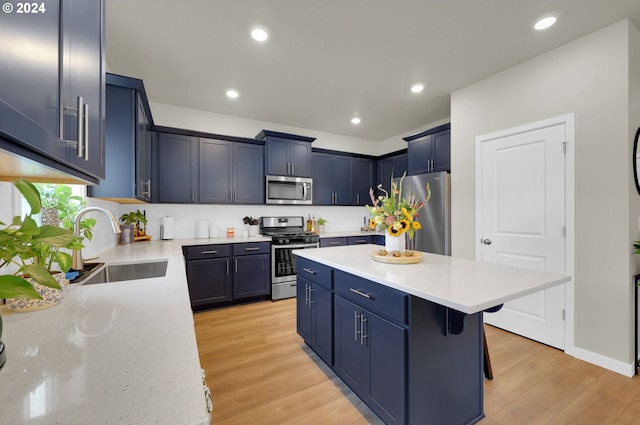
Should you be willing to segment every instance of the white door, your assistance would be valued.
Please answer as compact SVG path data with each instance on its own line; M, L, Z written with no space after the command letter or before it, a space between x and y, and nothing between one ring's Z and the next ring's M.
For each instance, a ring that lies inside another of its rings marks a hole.
M478 208L481 213L480 257L482 261L550 272L565 273L565 237L566 233L565 220L565 123L480 141L478 153L481 157L479 175L481 179ZM565 340L564 310L565 306L565 284L506 303L500 312L484 314L485 322L504 329L564 350Z

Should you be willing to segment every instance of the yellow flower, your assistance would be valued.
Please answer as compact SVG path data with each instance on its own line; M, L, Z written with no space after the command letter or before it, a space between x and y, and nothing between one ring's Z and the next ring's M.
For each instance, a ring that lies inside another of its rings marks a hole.
M368 226L370 229L374 229L375 228L377 224L375 219L371 218L370 220L369 218L369 222Z
M414 230L419 230L421 229L421 225L420 222L416 221L413 221L411 224L411 228Z
M411 226L409 220L405 219L399 221L402 232L409 230L410 226Z
M387 228L387 230L388 234L392 236L398 236L403 232L399 229L396 229L395 226L391 226Z

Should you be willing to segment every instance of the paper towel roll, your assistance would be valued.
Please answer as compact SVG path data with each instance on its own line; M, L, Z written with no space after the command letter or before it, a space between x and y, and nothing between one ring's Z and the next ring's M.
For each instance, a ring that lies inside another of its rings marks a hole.
M202 239L210 237L209 236L209 222L206 220L198 220L196 224L196 238Z
M161 223L161 230L162 228L161 235L161 239L166 240L170 240L174 238L174 218L169 216L166 216L162 218Z

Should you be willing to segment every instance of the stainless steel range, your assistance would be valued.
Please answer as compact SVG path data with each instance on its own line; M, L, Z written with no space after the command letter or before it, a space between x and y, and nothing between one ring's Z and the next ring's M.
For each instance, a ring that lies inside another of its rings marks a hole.
M262 217L260 227L261 235L272 236L271 259L272 300L295 297L297 280L296 257L292 251L299 249L319 248L319 235L311 232L304 232L304 217L300 216L293 217Z

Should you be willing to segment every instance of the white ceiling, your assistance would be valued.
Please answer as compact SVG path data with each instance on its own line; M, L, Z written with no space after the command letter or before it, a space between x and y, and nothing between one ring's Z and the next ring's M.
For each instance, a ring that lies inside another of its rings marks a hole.
M111 72L143 79L151 101L378 141L406 132L449 117L450 93L549 50L627 17L640 23L640 0L260 0L158 1L106 0L106 56ZM558 24L545 32L536 32L531 27L537 18L550 13L558 15ZM267 27L272 35L266 44L258 44L249 37L249 27L259 24ZM416 96L409 91L411 84L418 81L426 83L426 89ZM239 99L231 100L224 95L227 88L236 88L240 93ZM360 126L351 125L350 118L356 114L362 118Z

